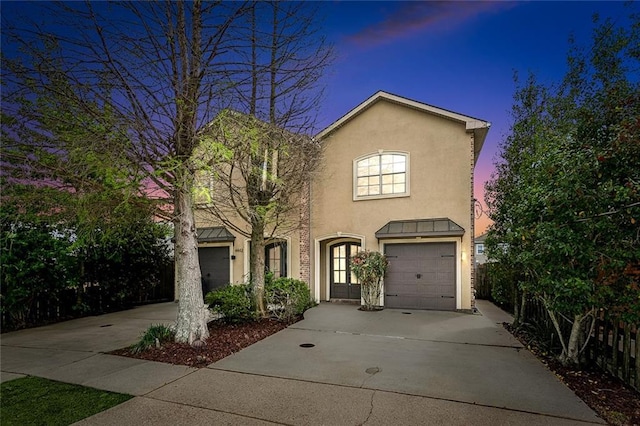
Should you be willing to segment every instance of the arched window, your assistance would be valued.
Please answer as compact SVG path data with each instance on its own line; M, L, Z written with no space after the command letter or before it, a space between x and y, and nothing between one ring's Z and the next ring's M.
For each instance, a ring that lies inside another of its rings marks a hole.
M354 160L354 199L380 198L389 197L405 196L409 195L409 156L407 153L395 152L386 152L383 151L363 157Z

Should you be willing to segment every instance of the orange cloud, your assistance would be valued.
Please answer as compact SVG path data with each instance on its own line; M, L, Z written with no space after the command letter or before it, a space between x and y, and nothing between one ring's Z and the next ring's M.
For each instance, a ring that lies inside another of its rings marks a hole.
M388 16L386 20L373 24L359 32L348 36L346 40L362 46L369 46L387 43L397 39L407 37L431 29L438 28L439 25L446 24L446 28L450 28L487 11L494 11L509 6L510 2L500 2L468 1L464 2L452 1L417 1L402 3L401 7Z

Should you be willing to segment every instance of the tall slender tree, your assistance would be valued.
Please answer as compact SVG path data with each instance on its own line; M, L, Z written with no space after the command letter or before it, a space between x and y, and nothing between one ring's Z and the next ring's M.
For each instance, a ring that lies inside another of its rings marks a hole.
M252 3L241 27L243 44L238 45L236 52L240 62L232 69L240 75L239 84L231 86L230 96L233 108L244 114L226 114L216 123L216 131L227 129L224 144L234 153L224 161L225 166L214 174L215 185L209 209L220 221L251 239L250 254L250 277L255 293L258 310L264 315L265 238L276 233L285 234L304 225L304 210L309 201L307 184L319 161L321 149L309 136L315 129L315 120L322 96L322 78L332 61L332 51L321 32L318 3L266 1Z
M92 126L114 134L114 145L101 138L83 137L75 147L91 153L104 151L106 155L95 160L107 163L117 158L126 157L128 177L133 172L140 179L127 179L139 189L139 182L161 189L171 208L163 211L171 216L175 231L176 279L180 290L176 340L190 342L208 337L197 251L197 240L193 209L193 185L198 162L192 154L200 143L198 131L216 115L223 105L222 94L233 80L229 64L233 62L234 24L246 11L245 3L195 2L141 2L32 4L32 8L43 8L42 12L31 15L47 17L41 24L25 18L8 21L3 13L2 38L3 43L2 86L3 130L6 123L12 123L11 136L15 142L10 149L13 160L22 159L35 170L47 170L46 182L65 180L69 170L49 168L51 155L70 160L74 153L61 146L60 138L40 124L73 120L64 114L80 111ZM37 104L51 98L56 99L56 108L38 108Z

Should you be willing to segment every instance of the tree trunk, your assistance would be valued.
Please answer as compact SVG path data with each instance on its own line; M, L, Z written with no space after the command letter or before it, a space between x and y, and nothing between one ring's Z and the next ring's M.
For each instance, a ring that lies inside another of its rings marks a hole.
M526 290L522 290L521 292L520 307L520 318L519 320L521 325L527 321L526 312L527 294Z
M258 42L257 37L256 10L257 4L253 3L250 10L251 14L251 96L249 105L250 109L250 115L256 116L257 104L258 71L257 54L257 44Z
M582 329L582 325L586 315L580 314L575 314L569 339L566 345L563 345L563 351L561 354L559 359L564 366L575 365L579 365L580 361L580 354L581 350L580 346Z
M263 318L267 316L267 311L265 305L265 259L264 220L261 218L253 218L252 223L250 261L250 275L254 293L256 308L259 317Z
M514 318L513 323L512 325L516 328L520 327L521 321L520 298L521 292L518 288L518 284L515 284L515 289L513 299Z
M196 228L192 206L192 198L189 185L182 185L175 193L175 210L176 214L175 227L175 236L176 278L179 291L179 300L176 333L176 341L189 343L209 337L207 322L207 310L203 299L200 267L198 253Z
M270 64L270 93L269 98L270 102L269 107L269 120L271 124L278 124L276 121L276 105L278 89L277 78L277 74L279 69L277 57L278 49L278 31L279 27L278 14L279 7L278 6L278 2L274 2L273 5L272 40Z

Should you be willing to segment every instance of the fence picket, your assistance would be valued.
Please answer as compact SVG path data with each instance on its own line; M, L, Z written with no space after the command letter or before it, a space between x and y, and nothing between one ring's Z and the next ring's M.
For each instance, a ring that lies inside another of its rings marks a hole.
M623 359L622 378L624 382L629 382L631 369L630 363L631 359L631 343L630 345L631 337L631 328L629 324L624 324L624 330L623 353Z
M636 390L640 390L640 339L638 331L638 324L626 323L602 309L598 314L596 325L585 352L588 363L596 365L622 380ZM546 343L553 349L558 349L557 337L556 332L542 303L534 299L528 299L521 317L527 319L527 323L535 325L534 329L540 334L539 338L546 339ZM482 283L482 295L491 294L491 276L485 268L479 268L479 274L483 274L486 281ZM570 323L565 317L559 316L563 333L570 329Z
M25 304L24 312L17 311L12 313L5 309L0 311L1 328L3 332L26 326L37 326L69 319L88 314L96 314L103 313L102 292L99 286L88 286L76 288L66 288L53 295L45 293L36 295L30 303ZM144 289L141 293L126 300L128 305L133 305L145 303L174 300L174 266L172 262L165 265L159 265L158 278L157 284L153 287ZM78 309L80 301L84 302L82 308Z

